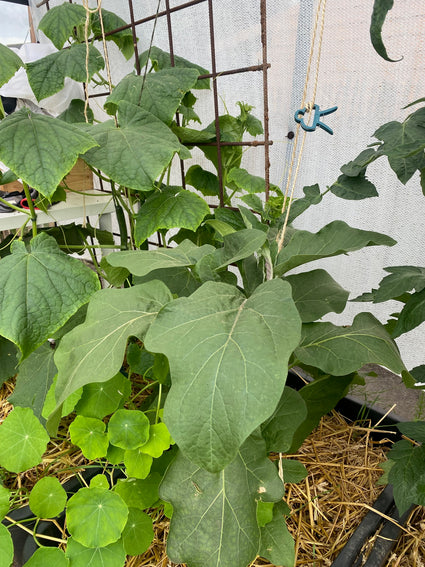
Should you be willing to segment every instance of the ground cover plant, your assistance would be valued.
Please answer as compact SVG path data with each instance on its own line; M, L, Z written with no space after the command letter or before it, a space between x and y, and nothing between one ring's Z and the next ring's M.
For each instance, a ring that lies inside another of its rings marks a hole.
M138 555L152 536L152 520L159 508L172 518L167 550L171 561L195 567L246 567L258 554L277 565L293 565L294 543L286 527L285 479L303 477L303 467L294 459L269 460L268 453L295 454L305 438L358 378L357 371L367 363L378 363L403 376L406 386L414 386L418 373L406 370L393 337L415 326L402 311L395 324L384 325L368 312L357 315L351 324L336 325L319 320L329 312L342 313L349 295L324 269L289 272L310 262L372 246L395 246L392 237L334 221L314 232L293 228L292 222L309 207L319 203L328 192L317 185L304 188L304 197L290 202L275 185L269 202L264 204L265 181L243 168L241 146L222 146L221 177L225 186L224 207L210 209L204 197L219 196L218 149L202 144L216 140L216 124L203 125L195 109L197 89L208 89L207 70L176 56L172 67L170 55L153 45L139 57L142 74L131 73L114 86L101 75L105 62L94 44L97 37L122 25L122 20L110 12L89 14L82 6L66 3L50 10L39 25L59 51L24 67L38 101L62 89L65 76L84 82L91 79L112 87L104 107L112 119L97 124L84 101L76 101L57 119L23 109L0 120L0 160L11 169L2 175L1 184L20 177L27 194L34 187L47 201L64 197L58 189L79 156L109 185L120 229L120 243L114 243L113 236L90 227L38 228L33 206L27 211L29 228L3 241L0 265L0 380L17 375L12 401L14 408L0 426L0 466L16 475L39 463L50 439L55 438L62 417L73 414L68 435L88 459L98 459L106 470L69 498L55 477L44 474L28 497L36 518L55 517L65 509L68 537L62 550L41 546L27 565L123 566L126 555ZM424 168L424 109L418 109L403 122L386 124L374 134L379 141L347 165L329 191L347 201L375 196L377 190L366 178L367 164L384 155L402 182ZM421 449L405 442L391 451L389 481L395 483L397 504L401 510L412 502L423 504ZM245 134L260 135L263 127L248 103L240 102L237 116L225 114L218 119L221 141L240 142ZM393 269L389 295L417 305L423 269ZM210 172L195 164L186 171L185 187L169 185L172 158L187 159L198 145L212 164ZM6 83L23 64L11 50L0 45L0 83ZM297 392L285 386L288 369L295 365L304 369L315 379ZM380 31L390 4L377 0L372 21L372 38L380 51ZM0 567L13 563L12 541L6 525L0 525ZM16 495L0 485L0 513L5 516L15 504ZM130 31L109 36L127 57L133 40ZM99 247L116 246L119 250L98 261L90 237L98 238ZM64 251L90 251L96 271ZM143 404L131 388L135 375L145 377ZM404 433L422 442L422 424L404 425ZM163 247L150 247L148 239L159 231ZM111 468L120 470L125 478L109 482ZM381 298L380 290L362 299Z

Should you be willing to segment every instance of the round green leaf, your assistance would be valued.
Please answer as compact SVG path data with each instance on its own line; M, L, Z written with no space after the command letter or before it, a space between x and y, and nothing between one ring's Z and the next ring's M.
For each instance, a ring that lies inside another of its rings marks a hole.
M10 496L10 491L6 488L4 486L0 485L0 520L2 520L9 510Z
M64 552L57 548L50 548L46 547L37 549L30 559L25 563L25 567L68 567L68 561L65 556Z
M39 464L46 449L49 439L47 432L33 413L31 409L16 407L6 418L0 426L0 465L10 471L18 473L22 472Z
M125 464L128 476L140 479L144 479L148 476L153 462L153 458L149 455L142 452L142 449L138 449L126 451L124 457L124 464Z
M119 372L118 374L111 379L105 382L97 382L85 385L83 391L81 398L76 407L77 414L89 417L101 419L117 410L122 400L126 400L131 391L131 384L129 380Z
M82 488L69 499L67 509L67 524L69 532L76 541L87 547L103 547L115 542L119 539L127 521L128 512L128 508L119 495L103 488Z
M125 565L126 555L123 546L122 540L105 547L88 548L75 541L72 537L68 541L66 552L66 556L70 561L72 567L121 567Z
M169 448L172 442L171 436L165 424L166 423L158 423L150 426L149 436L149 440L139 449L144 453L150 455L155 458L159 458L165 450Z
M117 482L115 486L114 491L118 493L129 507L134 507L142 510L152 506L159 500L159 485L162 478L160 474L156 473L152 473L144 480L134 478L120 479Z
M129 514L126 526L125 527L122 536L125 552L129 555L136 555L143 554L149 547L153 541L154 535L152 520L150 516L137 508L131 507L129 510Z
M57 478L53 477L44 477L36 483L31 492L29 499L29 505L33 513L40 518L53 518L62 512L65 507L67 499L67 494Z
M69 428L72 443L80 447L84 456L89 459L96 459L106 456L108 447L108 438L105 432L106 426L101 420L94 418L90 418L82 416L77 416L75 420L71 424Z
M108 480L104 474L99 474L97 475L91 479L90 484L90 488L100 488L109 489L109 484Z
M109 463L116 465L121 463L125 460L124 459L125 450L110 444L108 448L107 454L106 457Z
M121 409L116 411L109 421L108 428L108 433L111 444L126 450L133 450L145 444L149 438L149 429L150 425L148 419L143 412L136 410L131 410Z
M10 567L12 563L13 559L14 552L12 539L10 534L8 530L4 525L0 523L0 567Z

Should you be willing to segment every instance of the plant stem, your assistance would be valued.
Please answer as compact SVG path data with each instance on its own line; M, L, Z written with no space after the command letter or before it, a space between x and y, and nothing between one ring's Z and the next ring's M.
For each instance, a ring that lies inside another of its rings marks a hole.
M31 197L30 191L28 185L25 181L23 181L23 185L26 198L30 213L31 217L32 229L32 233L33 237L37 237L37 216L35 211L34 204Z
M161 402L162 392L162 385L160 382L159 386L158 399L157 407L156 411L155 424L157 424L159 420L159 415Z
M10 208L19 212L27 214L29 217L30 213L28 210L27 210L14 205L6 200L0 197L0 203L2 203L9 207Z

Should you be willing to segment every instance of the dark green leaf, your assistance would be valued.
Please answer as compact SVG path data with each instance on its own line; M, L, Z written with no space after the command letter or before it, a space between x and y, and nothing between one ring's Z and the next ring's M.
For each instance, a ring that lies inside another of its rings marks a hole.
M172 131L173 131L182 143L191 146L199 144L203 142L211 142L215 140L216 136L214 131L198 130L186 127L177 126L173 121L171 127Z
M414 422L402 422L397 424L397 427L402 434L419 443L424 444L425 442L425 421L416 421Z
M73 99L70 104L68 108L60 114L57 118L60 119L69 124L80 123L86 122L86 119L84 111L85 109L85 102L80 99ZM94 116L93 112L89 106L87 109L87 118L89 123L93 123ZM77 5L71 4L75 7Z
M265 191L265 181L263 178L250 174L247 170L240 168L233 168L229 173L227 177L227 182L234 182L238 188L252 194L253 193L261 193Z
M378 193L374 184L367 180L363 173L356 177L342 174L334 184L330 186L330 191L339 198L350 200L360 200L372 197L378 196Z
M6 83L11 79L18 69L24 65L22 61L17 54L6 46L0 43L0 58L1 62L0 69L0 86Z
M242 229L242 230L229 234L223 237L224 246L223 251L223 255L220 259L221 263L218 269L222 268L232 263L234 263L249 256L260 249L267 239L267 235L263 231L255 229Z
M251 432L269 416L282 392L286 377L288 358L299 341L299 317L291 297L289 284L276 279L264 283L247 299L236 289L223 283L208 282L187 298L180 298L162 310L150 328L145 339L146 348L153 352L161 352L166 355L170 363L172 386L165 405L164 419L179 447L195 462L212 471L220 470L233 459L239 447ZM182 356L181 344L191 356Z
M114 13L107 10L102 7L102 17L104 33L107 34L104 39L114 42L128 61L134 53L133 34L131 27L112 34L108 33L112 31L128 24L125 21ZM99 13L97 11L92 15L91 24L92 30L95 36L102 36L102 27L100 22Z
M285 509L284 502L275 504L273 514L273 520L261 529L261 545L259 555L273 563L275 565L279 565L283 567L293 567L295 560L295 546L294 541L286 526L285 515Z
M285 483L298 483L308 476L308 472L306 468L300 461L292 459L282 459L281 468L282 466L283 478Z
M40 101L62 90L64 86L65 78L69 77L79 82L85 82L87 79L86 62L86 44L74 44L68 48L57 52L32 62L26 64L28 79L32 90L37 100ZM90 45L89 49L88 72L90 80L93 75L104 67L104 61L102 56L96 48Z
M85 226L77 225L74 223L62 225L50 228L46 231L49 235L53 236L62 250L68 254L72 254L76 253L80 255L87 251L87 240L90 238L96 238L100 244L110 245L114 245L113 235L109 232L97 229L88 224Z
M293 298L301 317L303 323L316 321L326 314L331 312L340 313L344 310L349 294L349 292L344 289L325 271L320 269L308 272L286 276L285 280L291 284Z
M0 336L0 358L1 362L0 371L0 385L7 380L15 375L17 371L16 368L18 361L17 357L18 351L14 343Z
M110 443L125 450L131 450L136 449L143 445L145 445L149 438L150 423L147 417L142 411L138 410L118 409L112 416L108 424L108 435Z
M423 464L425 460L425 445L415 447L407 441L403 440L396 443L388 454L388 458L394 462L388 474L388 481L393 485L394 493L394 499L400 514L405 513L412 504L423 506L425 505L425 470Z
M370 28L370 35L372 44L378 54L384 59L391 62L398 61L389 58L384 44L382 38L382 28L388 12L393 8L393 0L375 0L373 10Z
M131 382L123 374L119 373L111 379L105 382L95 382L85 385L80 399L75 409L78 415L95 418L102 419L107 415L111 414L130 396L131 390Z
M425 289L419 292L413 293L410 299L406 303L398 317L397 322L392 332L392 337L396 338L405 333L417 327L425 321Z
M204 196L219 196L219 184L217 176L211 172L204 170L201 166L197 165L192 165L188 170L186 174L186 183L192 186L196 189L200 191Z
M311 206L321 203L322 197L319 186L320 185L316 184L312 186L307 186L303 188L304 197L296 199L291 203L291 207L288 222L291 223ZM280 210L282 206L281 204Z
M199 468L179 453L167 471L160 490L160 497L173 505L173 512L167 549L171 561L178 563L187 563L193 567L244 567L254 559L260 548L260 531L256 516L257 500L276 501L282 497L283 485L278 476L276 468L265 456L265 445L260 435L256 434L247 439L234 460L221 472L211 473Z
M363 173L368 164L375 160L380 154L373 148L368 148L360 153L355 159L349 162L341 167L341 172L346 176L353 177L357 177Z
M413 266L394 266L383 269L390 274L382 279L378 289L372 291L368 300L377 303L386 301L400 297L405 293L414 289L418 292L422 291L425 287L425 268ZM359 297L352 301L360 301Z
M84 24L86 15L85 7L75 4L63 3L48 10L39 23L39 28L52 42L57 49L61 50L67 40L74 35L74 28Z
M144 479L135 479L133 478L119 479L113 490L118 493L127 505L138 508L142 510L152 507L159 499L159 485L162 480L162 476L157 473L153 473Z

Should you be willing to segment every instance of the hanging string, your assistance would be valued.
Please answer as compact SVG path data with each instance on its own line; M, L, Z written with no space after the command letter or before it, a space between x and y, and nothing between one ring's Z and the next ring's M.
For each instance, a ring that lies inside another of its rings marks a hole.
M309 57L301 104L301 108L306 108L306 114L311 113L315 103L315 99L317 92L324 27L326 4L327 0L319 0L312 37ZM278 252L280 252L283 246L290 211L297 179L301 163L307 131L303 132L300 148L298 149L298 141L301 127L298 123L296 130L285 192L282 209L282 214L286 212L284 224L276 239L278 246ZM315 75L311 99L310 102L306 103L307 94L310 80L310 75L314 54L317 34L320 28L315 70ZM295 161L297 160L294 176L292 176ZM297 152L298 150L298 159L296 160Z

